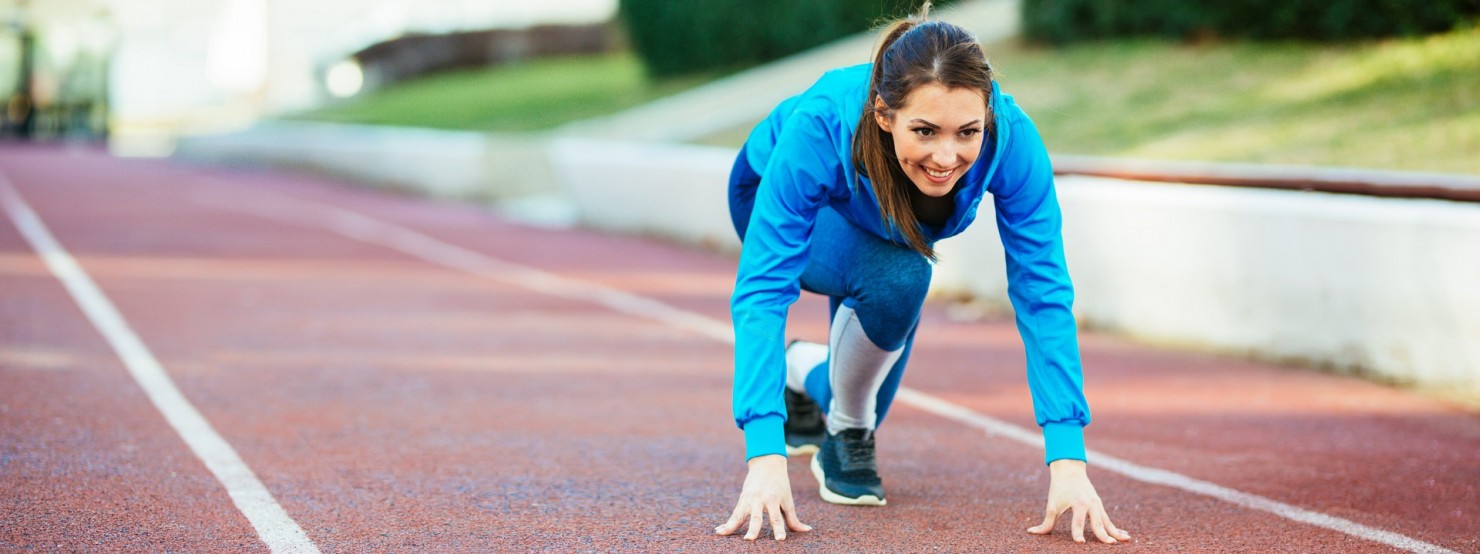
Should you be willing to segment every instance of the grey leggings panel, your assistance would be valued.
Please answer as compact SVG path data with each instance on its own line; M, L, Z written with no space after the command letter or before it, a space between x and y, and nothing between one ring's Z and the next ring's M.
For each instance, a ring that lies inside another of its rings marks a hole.
M909 356L920 313L930 282L932 267L924 256L905 246L880 238L857 227L830 208L820 210L814 225L808 264L801 278L803 289L829 296L833 326L853 321L862 332L850 337L845 329L833 329L842 341L832 339L830 361L836 361L831 372L827 363L813 370L806 380L808 394L826 410L832 410L835 394L843 400L845 424L864 423L873 420L871 427L882 421L897 389ZM873 416L858 413L859 407L872 404ZM873 403L860 399L871 394ZM851 315L841 311L845 306Z

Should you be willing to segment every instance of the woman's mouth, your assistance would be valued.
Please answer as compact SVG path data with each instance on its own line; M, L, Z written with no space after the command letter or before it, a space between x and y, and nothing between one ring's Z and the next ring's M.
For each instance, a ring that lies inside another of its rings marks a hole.
M922 166L921 167L927 177L927 179L936 184L943 184L947 183L954 173L955 169L940 171Z

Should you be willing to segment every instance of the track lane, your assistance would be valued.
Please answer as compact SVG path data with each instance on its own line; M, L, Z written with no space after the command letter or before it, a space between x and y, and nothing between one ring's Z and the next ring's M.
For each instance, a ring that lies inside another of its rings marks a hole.
M1480 551L1480 543L1467 531L1480 497L1480 431L1475 414L1421 396L1352 379L1213 356L1149 350L1091 334L1081 344L1087 369L1086 386L1097 422L1086 430L1090 447L1126 459L1418 539L1461 552ZM919 374L914 386L945 391L957 379L973 378L984 387L974 393L944 393L939 396L979 413L1026 425L1027 390L1021 376L1021 353L1005 345L990 361L946 348L932 350L949 356L932 365L941 371ZM943 320L935 322L936 339L969 334L972 329Z
M1252 476L1238 481L1268 498L1298 505L1309 498L1301 487L1314 486L1330 487L1332 515L1360 521L1376 518L1403 525L1400 518L1383 517L1384 512L1397 510L1435 530L1433 538L1464 532L1465 501L1474 496L1473 476L1477 470L1468 453L1476 451L1474 414L1446 407L1431 400L1348 379L1336 379L1346 385L1333 387L1330 377L1277 368L1269 375L1270 367L1207 356L1183 356L1175 362L1193 370L1189 373L1176 366L1163 366L1150 377L1171 384L1173 398L1157 390L1124 403L1139 407L1169 404L1152 412L1221 405L1216 421L1235 419L1224 416L1245 411L1250 400L1271 413L1253 424L1229 429L1231 439L1210 432L1203 446L1216 453L1228 446L1219 440L1237 444L1243 455L1215 457L1228 461L1252 458L1246 452L1260 450L1265 421L1282 419L1282 410L1306 411L1299 404L1309 398L1343 399L1314 412L1326 416L1312 425L1291 421L1299 432L1346 434L1341 425L1345 407L1384 406L1363 423L1376 426L1362 429L1366 437L1344 437L1330 454L1341 458L1321 468L1299 467L1327 453L1313 448L1330 441L1318 436L1316 441L1276 441L1264 466L1252 469L1236 464L1223 464L1222 470ZM1020 377L1021 353L1014 330L1000 324L991 334L995 360L1005 360L1008 380L998 397L1015 397L1018 405L998 417L1029 428L1027 394ZM1441 440L1454 440L1456 449L1436 453L1445 470L1416 473L1392 469L1415 466L1393 456L1436 445ZM1126 360L1146 355L1157 365L1156 352L1113 341L1097 341L1110 345L1106 356L1087 357L1088 364L1127 367ZM1234 368L1210 381L1202 396L1177 390L1190 380L1202 379L1202 369ZM965 365L967 373L949 372L947 381L968 381L979 373L980 360ZM1156 453L1194 461L1172 466L1192 468L1207 462L1183 451ZM965 346L981 344L981 325L965 325ZM1133 388L1146 372L1133 369L1113 375ZM962 337L948 330L931 334L948 350ZM1430 503L1459 503L1457 509L1435 514ZM1366 452L1363 440L1397 446ZM1404 479L1421 480L1429 490L1415 492ZM1307 447L1304 452L1282 452L1286 446ZM1216 481L1223 473L1194 472ZM1388 464L1369 467L1372 458L1381 458ZM963 353L976 359L981 352L968 349ZM1251 381L1242 371L1253 371L1256 375ZM1222 403L1208 403L1209 398L1226 400ZM948 382L940 390L958 388ZM1319 479L1307 478L1310 473L1319 473ZM1444 486L1434 487L1439 480L1447 480ZM1393 434L1393 424L1404 429Z
M1381 532L1378 532L1378 535L1381 535ZM1403 541L1400 541L1400 544L1403 544ZM1409 542L1411 541L1406 541Z
M150 404L115 354L9 220L0 227L0 373L0 521L0 550L153 550L200 551L227 549L242 552L266 550L219 483Z
M219 173L194 182L199 172L152 167L158 192L148 193L175 215L218 231L165 241L144 230L192 228L145 211L115 225L151 242L149 263L117 261L139 253L99 236L95 261L128 285L126 313L169 313L177 317L140 330L181 368L180 385L198 402L325 550L427 547L450 550L515 544L558 548L733 549L737 542L703 536L725 514L744 469L734 458L739 439L728 424L728 347L577 302L562 302L441 269L313 229L293 228L179 202L202 189L261 187L366 213L496 257L619 288L646 284L649 275L685 275L646 286L667 293L662 300L724 319L733 263L723 258L586 233L530 231L464 208L419 202L279 175ZM1032 450L991 438L900 406L882 436L885 475L898 502L874 513L825 505L805 493L812 484L805 472L792 468L801 508L820 532L795 538L826 550L882 544L860 530L890 528L885 542L900 549L1073 548L1059 540L1028 537L1020 530L1036 522L1043 488L1041 464ZM1095 477L1120 522L1138 536L1132 547L1386 551L1376 545L1173 491L1159 490L1099 472ZM932 307L929 362L916 361L909 384L928 391L973 390L952 400L1021 423L1021 376L1013 361L1016 336L1004 322L949 322ZM1091 429L1091 446L1126 456L1112 445L1117 402L1097 398L1098 372L1089 389L1099 423ZM1195 435L1191 445L1150 453L1153 465L1208 467ZM798 333L820 334L821 304L810 298L794 319ZM1108 360L1148 355L1144 349L1105 340ZM1186 428L1149 417L1136 423L1158 437ZM1192 357L1231 382L1239 379L1221 360ZM1152 386L1167 379L1177 391L1176 369L1138 378ZM1474 430L1474 418L1459 413L1457 430ZM232 314L232 321L202 326L211 314ZM107 218L117 212L57 207ZM990 483L991 497L963 492ZM395 331L407 327L429 330L406 338ZM1135 401L1166 402L1171 396L1150 394ZM1318 375L1313 387L1346 381ZM595 423L582 410L614 414ZM70 228L81 237L92 220ZM1415 523L1404 515L1391 530Z

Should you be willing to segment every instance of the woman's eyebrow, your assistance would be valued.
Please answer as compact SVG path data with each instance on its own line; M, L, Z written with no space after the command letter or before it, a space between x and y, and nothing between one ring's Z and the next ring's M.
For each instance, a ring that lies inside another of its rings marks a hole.
M920 118L911 119L911 123L916 123L924 125L937 130L942 128L938 125ZM980 124L982 120L978 119L964 124L959 127L959 129L963 129Z

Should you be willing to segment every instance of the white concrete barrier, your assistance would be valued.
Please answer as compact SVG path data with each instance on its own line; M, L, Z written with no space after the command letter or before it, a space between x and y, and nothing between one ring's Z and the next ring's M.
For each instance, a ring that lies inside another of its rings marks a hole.
M1164 344L1319 365L1381 378L1480 394L1480 204L1144 182L1069 176L1058 179L1067 257L1078 293L1075 311L1081 323ZM271 123L240 134L182 140L180 156L216 161L243 160L309 167L385 185L404 187L437 196L489 201L566 196L587 226L617 232L650 235L732 252L739 249L728 215L725 186L735 153L732 149L678 144L495 135L302 123ZM1004 256L993 224L985 219L961 236L942 242L933 290L938 294L978 298L1006 308Z
M1078 294L1075 310L1082 323L1157 342L1277 360L1298 361L1387 379L1480 393L1480 204L1205 186L1133 182L1089 177L1060 177L1057 189L1065 216L1065 251ZM555 174L590 226L616 231L659 235L685 242L734 249L737 245L728 219L725 188L734 150L687 145L623 143L559 138L550 148ZM964 235L942 242L933 290L945 294L968 294L1006 306L1004 256L989 213Z
M622 142L562 137L551 142L551 164L558 183L573 202L583 224L601 230L657 236L726 251L739 252L739 243L729 217L726 183L737 152L730 149L685 144Z
M1430 200L1411 200L1222 187L1143 183L1084 177L1060 177L1057 185L1064 214L1066 252L1077 291L1076 313L1086 323L1162 343L1206 347L1265 358L1297 360L1405 382L1461 387L1480 393L1480 205ZM942 244L941 285L1006 302L1001 248L993 225L976 225L967 234Z
M314 169L376 185L410 189L437 197L490 201L554 193L553 179L546 154L548 139L538 134L501 135L488 133L307 122L266 121L244 131L227 134L182 137L176 146L175 157L219 163L269 164Z

